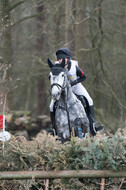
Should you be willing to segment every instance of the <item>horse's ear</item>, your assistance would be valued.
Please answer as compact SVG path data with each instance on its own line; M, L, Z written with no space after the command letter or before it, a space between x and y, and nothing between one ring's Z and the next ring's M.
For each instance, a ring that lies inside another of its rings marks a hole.
M65 66L65 59L64 57L61 63L61 67L64 68Z
M47 61L50 68L52 68L54 65L48 57Z

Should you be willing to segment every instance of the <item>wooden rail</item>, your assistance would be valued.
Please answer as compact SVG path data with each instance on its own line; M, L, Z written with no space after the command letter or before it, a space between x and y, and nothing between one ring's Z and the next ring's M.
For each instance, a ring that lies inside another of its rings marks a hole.
M118 177L122 178L126 177L126 171L112 172L114 171L106 170L67 170L69 171L63 170L65 171L6 171L0 172L0 180L9 180L16 179L20 180L27 179L51 179L58 178L56 179L63 178L110 178L118 178Z

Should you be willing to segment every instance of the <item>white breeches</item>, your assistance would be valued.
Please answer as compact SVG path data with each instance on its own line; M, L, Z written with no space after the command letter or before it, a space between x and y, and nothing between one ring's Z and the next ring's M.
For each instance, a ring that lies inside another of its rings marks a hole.
M92 106L93 105L93 101L91 97L90 96L87 91L81 83L79 83L75 85L72 87L73 92L77 95L83 95L87 100L89 104L89 106ZM52 98L50 105L50 112L53 112L53 107L55 102Z
M74 93L78 95L83 95L87 100L89 104L89 106L92 106L93 105L93 101L89 94L85 88L81 83L79 83L75 85L72 87Z

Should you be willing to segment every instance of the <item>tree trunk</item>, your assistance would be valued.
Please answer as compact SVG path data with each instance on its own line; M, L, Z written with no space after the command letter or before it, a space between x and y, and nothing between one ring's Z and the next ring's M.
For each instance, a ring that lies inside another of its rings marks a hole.
M46 35L44 30L45 20L45 15L44 6L43 4L41 5L38 4L37 7L37 13L38 15L36 19L37 23L37 29L36 46L36 51L37 63L36 61L37 73L38 73L36 79L36 89L37 107L37 114L39 115L46 112L46 105L45 101L46 91L46 83L44 75L44 70L41 63L46 60L46 56L45 58L46 52L46 47L45 43L46 37L45 37Z
M78 9L76 9L76 16L75 23L76 31L75 36L76 36L75 40L76 54L75 52L76 58L78 60L80 68L85 69L85 53L87 53L83 50L86 49L86 24L85 20L86 16L85 12L86 8L86 4L85 1L77 0L76 3L76 7L78 7ZM81 4L81 8L80 6Z
M72 0L67 0L66 3L66 26L65 39L65 43L68 48L70 48L71 51L74 52L75 48L75 38L74 40L75 27L73 19L74 16L75 18L75 11L74 13L75 9L74 10L75 6L75 0L71 1ZM71 54L73 55L75 54Z
M13 109L13 93L12 76L12 56L11 39L11 27L10 14L9 9L10 3L9 5L9 0L1 0L0 5L1 3L1 53L2 63L4 67L3 76L2 81L3 79L4 89L3 96L7 95L7 99L8 105L10 109Z

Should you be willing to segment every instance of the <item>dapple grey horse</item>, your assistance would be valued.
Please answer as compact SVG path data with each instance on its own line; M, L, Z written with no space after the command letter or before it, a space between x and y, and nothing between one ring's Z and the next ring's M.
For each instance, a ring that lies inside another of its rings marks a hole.
M74 129L75 134L78 136L79 132L80 127L81 128L83 133L83 136L85 136L85 134L89 132L89 121L84 108L80 101L72 91L72 87L71 86L70 81L67 74L68 70L65 67L65 60L63 60L61 64L53 64L49 58L48 60L48 64L51 69L49 76L50 81L51 85L51 93L52 99L56 102L55 111L55 122L56 134L60 137L62 142L64 142L71 137L71 132Z

